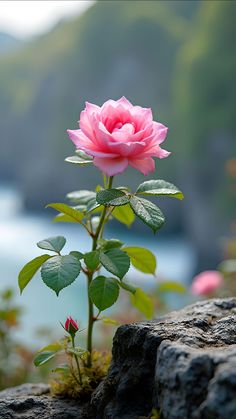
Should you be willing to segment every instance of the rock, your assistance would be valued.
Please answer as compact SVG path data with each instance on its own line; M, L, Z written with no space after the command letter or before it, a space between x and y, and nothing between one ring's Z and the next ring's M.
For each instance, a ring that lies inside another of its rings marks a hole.
M202 350L190 348L186 345L176 344L166 341L161 344L158 353L156 369L156 380L155 380L157 396L156 401L160 407L164 418L179 419L179 418L210 419L222 418L223 419L236 419L236 344L231 348L208 349L208 348Z
M91 404L94 409L93 414L96 419L119 419L149 417L153 408L161 412L163 419L236 419L236 298L210 300L196 303L177 312L173 312L156 320L149 322L121 326L116 333L113 344L113 361L107 378L98 388L92 397Z
M88 419L87 413L88 409L83 406L81 406L74 400L68 400L52 397L49 393L49 386L42 384L23 384L23 385L0 392L0 419L36 419L34 418L43 419Z
M115 334L113 345L113 360L107 377L98 387L92 396L90 404L80 405L77 401L54 398L47 394L49 388L44 385L28 385L6 390L0 393L0 419L30 419L36 417L43 419L55 418L64 419L139 419L150 418L153 407L159 411L163 419L236 419L236 298L210 300L196 303L179 311L171 313L151 322L146 322L121 326Z

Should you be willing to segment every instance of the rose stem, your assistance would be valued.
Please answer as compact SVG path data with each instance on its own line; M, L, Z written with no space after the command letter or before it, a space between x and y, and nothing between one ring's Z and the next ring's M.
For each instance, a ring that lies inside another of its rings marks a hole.
M87 362L87 367L91 368L92 364L92 341L93 325L96 320L94 317L93 304L93 303L89 296L89 286L93 279L93 275L94 273L95 272L91 271L87 273L88 300L88 325L87 346L88 355ZM104 208L102 212L99 224L97 228L96 232L93 237L92 247L92 251L96 250L97 248L97 242L101 231L103 231L103 227L105 220L107 209L108 208L104 206ZM113 176L109 178L108 185L108 189L112 187L113 180Z
M82 379L79 363L78 357L74 352L74 356L76 363L78 371L79 378L79 382L82 386ZM75 349L75 336L71 334L72 347Z

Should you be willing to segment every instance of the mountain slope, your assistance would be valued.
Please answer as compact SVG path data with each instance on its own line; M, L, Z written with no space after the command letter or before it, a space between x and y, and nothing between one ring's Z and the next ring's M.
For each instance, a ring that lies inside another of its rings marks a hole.
M236 72L235 37L236 2L226 1L224 2L204 2L196 17L193 32L180 49L177 60L175 86L176 132L179 139L178 146L173 144L174 151L179 164L180 181L188 199L185 206L185 214L191 226L191 234L201 251L203 261L206 254L209 259L208 266L214 267L215 260L222 251L219 236L224 235L235 216L235 209L236 195L235 188L231 187L225 170L227 160L236 156L236 112L235 107L236 89L235 76ZM176 122L183 121L182 125Z
M2 54L14 51L15 50L19 47L22 46L23 42L11 35L4 32L0 32L0 54Z

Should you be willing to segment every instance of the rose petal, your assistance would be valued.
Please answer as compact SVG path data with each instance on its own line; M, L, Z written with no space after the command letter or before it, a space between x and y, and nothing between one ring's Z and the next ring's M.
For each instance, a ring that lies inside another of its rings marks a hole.
M113 139L117 140L115 141L127 142L131 139L133 135L135 130L133 125L128 123L126 123L119 129L117 129L113 130L112 134L111 134Z
M126 100L125 96L122 96L121 98L116 101L118 103L122 105L127 108L132 108L133 106L131 102L127 99Z
M151 148L146 147L143 153L143 157L156 157L161 159L164 158L168 157L171 153L166 150L162 149L159 145L157 147L156 145L153 147L149 147Z
M136 126L136 130L139 131L142 129L143 129L149 124L153 125L153 121L152 110L149 108L143 108L139 106L134 106L130 111L132 118Z
M145 175L147 175L150 173L155 171L155 163L153 159L152 158L138 159L133 159L129 158L129 165L136 169Z
M123 157L113 158L103 158L95 157L94 160L94 165L97 167L104 173L108 176L113 176L121 173L125 171L128 166L128 159Z
M131 156L135 157L136 155L140 155L145 149L145 143L143 142L129 142L127 143L117 142L115 143L109 143L109 148L110 152L113 152L125 157Z
M86 111L87 111L89 115L91 115L95 113L98 114L96 113L100 113L101 109L100 107L96 105L89 102L85 102L86 107Z
M93 136L93 131L90 119L87 111L85 110L81 112L80 117L79 124L80 128L87 137L92 138Z
M167 157L172 153L168 151L163 149L160 146L159 148L155 154L152 155L154 156L161 159L162 159Z
M156 144L161 144L165 139L167 135L168 131L168 127L158 122L154 121L153 122L153 129L155 136L154 136Z
M75 144L76 148L83 149L81 148L85 147L89 149L94 149L95 147L92 141L87 137L85 135L82 131L81 129L75 130L69 130L68 128L67 132L69 136L69 137L72 141Z
M76 148L80 149L86 152L88 155L102 157L116 157L119 155L116 153L111 152L113 153L104 152L97 147L97 145L90 141L90 139L84 135L84 133L80 129L78 130L67 130L67 132L70 138L76 146Z

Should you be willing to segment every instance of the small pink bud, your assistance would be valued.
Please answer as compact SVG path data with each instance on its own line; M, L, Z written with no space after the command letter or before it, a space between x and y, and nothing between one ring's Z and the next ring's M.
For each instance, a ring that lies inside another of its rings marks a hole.
M223 281L223 278L221 274L217 271L204 271L198 275L194 278L191 286L191 290L194 295L203 296L207 295L206 296L211 294L222 285Z
M79 329L78 323L69 316L66 321L64 326L66 331L70 334L72 335L76 334L76 333Z

